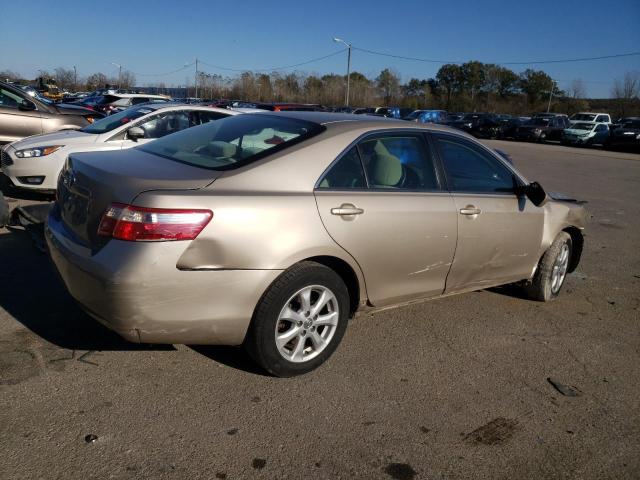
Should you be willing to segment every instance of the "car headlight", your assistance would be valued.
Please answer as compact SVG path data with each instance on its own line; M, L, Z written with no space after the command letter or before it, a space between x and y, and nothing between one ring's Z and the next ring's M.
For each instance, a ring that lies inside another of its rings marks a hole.
M37 147L19 150L15 152L16 157L21 158L28 158L45 156L49 155L53 153L65 145L56 145L54 146L47 146Z

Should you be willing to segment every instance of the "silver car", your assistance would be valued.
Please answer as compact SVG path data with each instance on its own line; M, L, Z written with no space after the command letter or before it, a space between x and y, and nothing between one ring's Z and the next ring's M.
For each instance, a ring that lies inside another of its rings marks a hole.
M78 130L69 130L32 136L12 143L4 148L0 162L3 172L17 188L34 191L47 192L55 191L59 175L69 154L80 152L118 150L135 147L184 129L237 114L231 110L200 106L177 104L164 102L139 105L101 119Z
M582 249L585 212L575 201L551 199L538 184L527 181L510 163L466 134L443 126L414 124L385 118L312 112L239 115L196 127L126 151L71 154L60 178L57 201L49 216L46 233L51 255L69 291L92 317L134 342L244 345L255 360L273 375L289 376L308 372L321 364L334 352L344 334L349 319L355 312L517 282L531 298L547 302L559 294L566 275L577 267Z

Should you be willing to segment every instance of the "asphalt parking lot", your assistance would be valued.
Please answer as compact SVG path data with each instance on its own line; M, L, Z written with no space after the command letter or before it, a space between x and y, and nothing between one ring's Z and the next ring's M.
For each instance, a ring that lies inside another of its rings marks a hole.
M239 478L391 478L395 479L468 478L640 478L640 217L640 155L546 145L488 141L513 156L516 166L531 180L537 180L549 191L559 191L586 201L590 216L583 260L556 301L544 304L522 299L511 289L492 289L389 310L353 319L340 348L327 364L311 374L293 379L274 379L257 370L239 348L139 345L125 342L90 319L70 299L28 231L18 228L0 230L0 477L9 479L140 478L234 479Z

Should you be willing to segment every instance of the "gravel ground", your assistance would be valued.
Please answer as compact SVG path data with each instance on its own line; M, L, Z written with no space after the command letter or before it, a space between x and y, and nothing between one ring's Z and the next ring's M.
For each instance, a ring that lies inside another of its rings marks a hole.
M640 313L640 220L635 214L640 203L640 155L563 147L494 141L488 143L511 154L519 170L551 191L560 191L588 201L590 217L583 260L557 300L546 305L522 299L509 289L492 289L357 317L351 324L340 348L327 364L312 374L292 379L275 379L258 371L239 348L137 345L124 342L80 312L58 281L45 254L37 249L38 229L0 229L0 477L8 479L145 478L161 479L312 478L414 479L450 478L630 478L640 478Z

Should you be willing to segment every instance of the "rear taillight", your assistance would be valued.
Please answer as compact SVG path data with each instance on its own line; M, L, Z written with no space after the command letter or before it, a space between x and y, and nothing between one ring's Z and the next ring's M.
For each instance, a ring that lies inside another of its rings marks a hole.
M98 229L98 235L129 241L157 241L192 240L196 238L213 217L213 213L209 210L145 208L117 203L112 203L103 216Z

